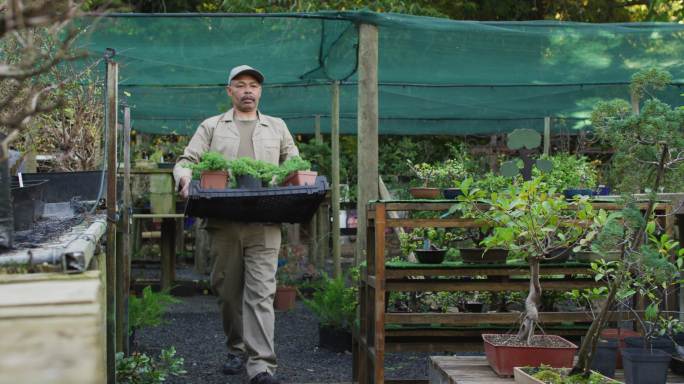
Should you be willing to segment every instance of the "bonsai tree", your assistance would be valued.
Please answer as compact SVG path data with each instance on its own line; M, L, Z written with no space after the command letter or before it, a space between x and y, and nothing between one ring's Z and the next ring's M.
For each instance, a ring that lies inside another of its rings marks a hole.
M530 276L529 292L525 302L525 309L522 322L516 338L521 342L530 344L539 320L539 307L541 303L542 289L540 281L540 262L558 257L557 250L576 246L587 235L586 223L591 222L596 213L586 198L577 198L571 201L556 198L554 189L543 182L542 177L536 177L517 186L513 185L508 189L499 193L492 193L489 197L479 196L479 201L469 201L481 221L489 223L493 228L492 233L481 242L486 248L505 247L517 258L526 260L529 264ZM474 194L466 194L465 201Z
M680 171L684 162L684 136L681 131L684 126L684 110L673 108L654 97L651 92L664 87L672 80L668 72L656 69L645 69L632 76L631 90L634 105L620 99L598 103L592 114L592 122L600 137L610 142L615 148L617 153L627 157L619 157L630 164L632 177L633 182L641 187L649 186L651 190L643 213L632 204L628 204L611 225L606 225L602 234L622 237L620 261L615 262L608 267L596 266L598 270L597 278L605 278L609 280L605 304L592 323L581 346L573 372L588 374L593 356L602 330L608 320L608 312L625 293L635 294L638 288L644 293L653 292L638 287L646 283L645 277L650 275L647 270L633 269L655 263L659 265L655 272L669 271L670 258L665 256L673 252L673 248L666 246L668 238L656 237L656 225L654 213L657 198L655 191L659 191L667 171ZM678 251L677 267L681 268L682 251ZM646 95L652 96L640 106L639 100Z
M418 177L422 184L422 187L428 188L433 186L434 180L437 175L437 169L433 166L427 163L421 163L415 164L409 159L407 163L412 172Z

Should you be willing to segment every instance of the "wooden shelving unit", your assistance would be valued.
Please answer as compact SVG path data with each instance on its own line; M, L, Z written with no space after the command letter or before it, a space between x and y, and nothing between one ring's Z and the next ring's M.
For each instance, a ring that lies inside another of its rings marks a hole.
M354 336L354 381L361 383L385 383L384 360L386 352L422 351L433 352L481 350L482 346L480 335L491 331L505 332L513 329L520 315L516 313L391 313L387 311L387 293L394 291L434 292L441 291L528 291L528 268L526 263L498 265L466 265L458 263L445 263L440 266L386 262L386 229L394 227L424 227L465 228L478 226L473 219L456 218L432 219L390 218L389 211L447 211L455 201L436 200L432 201L413 200L409 201L375 201L367 206L367 234L366 263L362 269L359 287L359 327ZM586 263L567 262L560 264L541 264L542 278L553 278L542 283L545 290L563 290L597 286ZM561 326L564 322L591 322L591 314L580 312L541 312L541 322L547 331L563 335L583 335L586 329L582 327ZM655 209L663 215L662 223L667 233L672 233L674 223L670 204L660 203ZM621 209L618 204L609 202L594 202L594 207L609 210ZM629 319L629 313L611 313L613 320Z

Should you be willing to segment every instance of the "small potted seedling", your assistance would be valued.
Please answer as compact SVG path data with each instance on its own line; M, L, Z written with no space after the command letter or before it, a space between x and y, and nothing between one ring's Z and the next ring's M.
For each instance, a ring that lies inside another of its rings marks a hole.
M290 158L281 164L277 172L276 179L277 184L283 186L297 186L314 185L318 174L316 171L310 171L311 165L309 161L305 160L298 156Z
M210 151L203 154L199 163L189 165L193 172L193 179L200 179L200 189L225 189L228 181L229 175L227 171L228 167L228 162L221 153Z

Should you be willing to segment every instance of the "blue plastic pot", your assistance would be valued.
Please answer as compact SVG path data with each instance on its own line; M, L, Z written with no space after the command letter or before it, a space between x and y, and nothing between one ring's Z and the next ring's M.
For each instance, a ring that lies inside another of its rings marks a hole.
M671 355L659 349L627 348L621 350L623 359L625 380L627 384L666 384L667 380L668 367L671 359Z
M590 189L567 189L563 191L564 196L568 199L572 199L573 197L577 195L586 196L593 196L594 192Z

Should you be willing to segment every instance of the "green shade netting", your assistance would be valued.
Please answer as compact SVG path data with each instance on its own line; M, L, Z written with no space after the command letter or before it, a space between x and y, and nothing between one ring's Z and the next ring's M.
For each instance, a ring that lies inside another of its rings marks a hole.
M632 74L640 69L654 65L672 72L674 83L656 95L672 105L681 105L684 79L684 25L663 23L593 24L549 22L472 22L403 15L362 12L322 12L311 14L228 15L115 15L78 20L84 32L76 45L87 50L93 58L101 57L106 47L117 49L116 59L120 64L120 93L132 107L133 127L142 132L191 134L203 119L226 110L230 105L224 90L228 69L241 64L249 64L261 70L266 77L260 109L265 113L284 118L294 133L313 133L315 116L320 114L323 132L330 132L331 81L340 81L341 133L356 133L358 27L360 23L376 24L379 31L379 100L380 134L486 134L522 128L542 129L544 116L552 117L554 131L570 131L585 127L592 108L598 100L618 97L629 99L628 83Z

